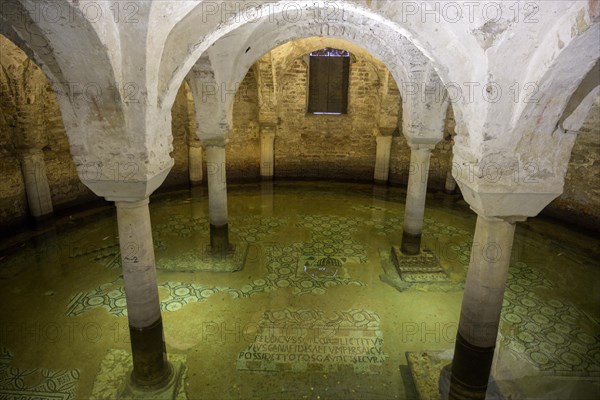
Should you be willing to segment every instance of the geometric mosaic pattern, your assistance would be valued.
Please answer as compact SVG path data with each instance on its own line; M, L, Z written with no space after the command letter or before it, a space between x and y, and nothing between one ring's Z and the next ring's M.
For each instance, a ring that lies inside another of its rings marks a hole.
M248 243L256 243L265 237L265 236L273 234L277 229L288 224L288 218L263 217L252 215L253 216L237 217L230 217L229 229L233 236L238 237Z
M422 232L423 236L433 237L437 239L458 236L465 238L473 236L472 234L462 229L450 226L430 218L424 218L424 223ZM389 215L386 215L384 220L371 221L367 224L372 224L377 231L378 235L389 235L394 234L399 235L403 229L403 218Z
M91 395L89 400L113 400L123 398L121 391L122 391L126 384L125 380L128 379L131 371L132 357L129 351L113 349L109 349L100 366L100 370L96 377ZM187 400L186 388L187 372L187 368L185 368L186 356L179 354L169 353L169 360L175 370L174 373L178 375L176 381L172 400ZM148 399L157 397L147 396Z
M265 236L271 234L278 228L287 224L287 218L260 217L262 216L251 215L242 217L229 217L228 226L231 233L236 237L250 243L257 242ZM208 235L209 229L209 223L207 217L192 217L182 214L175 214L170 216L169 221L153 226L153 232L157 237L172 236L182 238L187 238L191 237L193 233L198 233Z
M324 237L329 238L337 236L343 236L348 237L353 233L357 232L358 228L365 225L366 220L362 218L350 217L345 217L329 215L304 215L299 223L295 224L299 228L305 228L309 229L314 239Z
M14 399L33 400L46 399L69 400L74 399L79 378L79 372L77 369L52 371L40 368L28 369L21 369L11 366L13 355L8 349L0 346L0 399ZM39 382L32 386L29 386L24 382L33 381Z
M66 316L75 316L94 308L104 308L111 314L117 316L127 316L125 291L122 285L123 281L120 278L110 283L104 284L92 291L79 293L72 298L67 308ZM227 288L204 286L192 283L176 282L166 282L158 286L168 292L167 297L160 304L162 312L176 311L190 302L202 302L215 293L223 291L232 291ZM234 297L240 295L235 291Z
M308 253L302 242L285 246L277 245L266 247L267 265L268 273L264 280L266 285L272 288L280 288L291 287L293 294L300 295L311 293L316 294L324 294L327 288L339 285L350 285L367 286L363 282L357 281L347 277L345 273L337 274L334 272L315 273L314 269L305 269L299 264L301 260L305 260ZM328 265L321 268L331 271L339 270L340 264Z
M161 310L165 312L175 311L187 304L193 302L202 302L212 295L219 292L226 292L234 298L246 298L263 292L267 292L280 288L291 287L293 293L298 295L310 293L317 294L324 294L327 288L338 285L352 285L365 286L364 283L344 277L343 274L335 275L316 275L309 273L298 274L297 267L302 247L301 243L289 246L275 246L266 248L268 274L263 278L256 279L239 289L224 287L213 287L184 282L165 282L158 286L168 292L167 296L161 303ZM66 315L75 316L94 308L103 308L115 316L127 316L125 294L121 278L112 282L104 284L88 292L81 292L73 296L67 307Z
M173 214L167 222L157 224L152 226L153 234L158 237L168 235L175 236L181 238L190 238L194 232L205 233L209 232L209 223L207 217L190 217L189 215L179 214Z
M242 269L246 260L248 250L248 246L244 243L240 244L232 244L227 251L213 252L209 244L203 246L192 246L192 250L176 254L175 256L165 257L161 257L156 263L156 269L164 271L191 272L205 271L210 272L234 272Z
M511 325L512 335L502 337L508 347L542 372L546 372L557 375L600 376L600 339L591 335L582 328L587 320L588 324L593 322L571 303L554 299L541 300L532 289L543 287L551 289L555 286L543 277L540 273L531 269L523 262L515 262L509 269L508 285L505 294L501 319L503 323Z
M435 220L428 218L424 218L423 235L432 237L437 238L446 238L454 236L460 236L470 238L472 234L462 229L447 225Z

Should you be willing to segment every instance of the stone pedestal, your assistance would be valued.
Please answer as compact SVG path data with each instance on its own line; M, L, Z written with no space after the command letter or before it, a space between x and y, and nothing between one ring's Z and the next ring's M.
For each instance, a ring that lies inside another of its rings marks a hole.
M492 363L498 330L514 235L515 225L514 221L478 215L462 305L454 356L452 363L449 395L449 399L485 399Z
M168 362L164 340L161 314L156 276L155 261L148 201L148 198L137 201L116 201L119 238L125 291L130 332L133 363L133 371L131 376L132 384L139 387L156 389L167 383L172 373L172 368Z
M420 251L421 236L423 223L428 175L430 156L433 145L413 145L411 148L411 157L405 211L401 250L405 255L417 255Z
M389 168L391 149L392 140L392 136L377 136L376 139L377 144L376 151L376 159L374 175L374 181L377 183L387 183L389 175Z
M228 232L227 186L226 181L225 145L211 145L206 146L208 188L209 202L209 215L211 242L211 246L216 253L227 252L229 247Z
M260 174L262 179L267 180L272 180L274 173L274 142L275 134L274 127L261 127L260 138Z
M20 155L21 165L29 208L31 215L36 218L41 218L53 214L53 206L46 171L46 167L43 150L39 149L29 149L23 151Z
M201 184L203 180L203 164L202 147L194 144L190 144L189 149L189 174L190 184L193 186L197 186Z

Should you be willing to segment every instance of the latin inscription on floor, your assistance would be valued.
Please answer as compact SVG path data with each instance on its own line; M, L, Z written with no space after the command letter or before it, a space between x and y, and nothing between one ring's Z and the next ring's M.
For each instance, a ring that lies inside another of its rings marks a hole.
M386 360L387 356L383 349L383 334L379 327L379 317L375 312L364 310L349 310L328 315L324 312L313 310L302 310L286 309L273 312L267 311L258 326L258 331L252 343L238 355L237 368L241 370L264 371L335 371L344 366L352 366L356 372L368 373L377 372L377 368Z

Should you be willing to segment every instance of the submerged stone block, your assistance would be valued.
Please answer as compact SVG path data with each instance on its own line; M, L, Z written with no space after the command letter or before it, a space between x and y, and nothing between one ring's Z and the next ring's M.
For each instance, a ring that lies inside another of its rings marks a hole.
M145 399L162 400L187 400L187 395L185 391L185 386L187 378L186 356L178 354L170 354L169 359L172 365L173 373L168 383L160 389L143 389L130 385L130 378L132 362L132 358L130 353L124 350L110 349L101 364L100 370L95 380L90 400L112 400L116 399L131 400Z
M398 246L392 246L392 260L400 277L403 281L411 283L418 282L448 282L449 278L436 257L429 249L423 249L419 255L407 255L403 254Z

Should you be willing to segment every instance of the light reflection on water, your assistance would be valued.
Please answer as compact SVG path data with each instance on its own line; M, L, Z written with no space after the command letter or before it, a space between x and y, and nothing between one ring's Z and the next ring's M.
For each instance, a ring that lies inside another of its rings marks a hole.
M358 379L340 378L341 388L328 380L333 398L336 393L370 393L369 398L389 398L388 393L406 393L396 365L405 364L404 351L452 349L464 280L470 255L475 215L461 199L435 194L428 195L422 244L436 255L449 278L450 286L414 284L401 293L380 280L391 246L401 239L405 192L401 188L318 182L284 182L229 186L229 241L248 250L239 256L245 260L243 271L232 273L194 272L197 265L219 262L208 256L208 209L206 188L155 195L150 205L159 283L168 346L174 351L185 352L192 367L206 368L208 361L197 358L211 355L223 371L223 377L215 377L214 394L237 397L227 383L235 380L251 391L262 391L259 377L251 385L236 367L236 355L253 343L243 338L222 342L217 355L208 350L203 323L223 322L260 325L265 311L321 310L326 313L367 310L377 321L388 359ZM600 360L599 334L599 272L591 251L596 239L569 240L573 232L556 224L531 222L517 229L501 325L501 350L518 354L525 370L532 374L598 376ZM126 307L122 285L116 218L112 210L84 218L63 218L40 232L30 232L27 239L0 254L0 300L9 305L0 311L4 326L15 326L32 321L61 326L92 321L100 326L126 322ZM65 335L49 347L41 332L33 342L14 331L2 330L0 346L6 346L33 365L48 358L73 368L94 371L108 348L127 348L127 342L111 340L107 333L91 345L89 339L70 344ZM307 390L303 377L303 383L286 389L265 387L263 393L298 393ZM72 347L89 355L84 359L72 358ZM551 225L552 237L540 234ZM91 393L89 381L80 391ZM395 382L383 389L382 382ZM362 389L352 387L362 381ZM383 370L393 370L393 377ZM191 383L190 392L198 389Z

